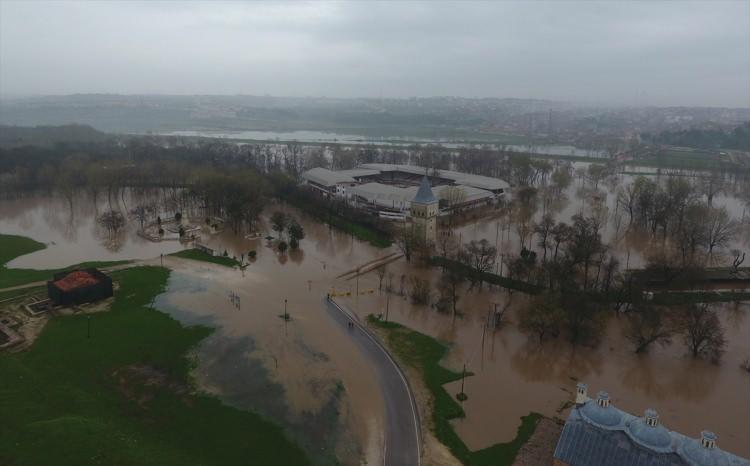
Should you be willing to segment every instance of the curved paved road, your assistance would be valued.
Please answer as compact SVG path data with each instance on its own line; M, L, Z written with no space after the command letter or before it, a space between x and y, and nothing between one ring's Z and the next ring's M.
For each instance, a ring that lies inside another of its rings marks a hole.
M421 443L417 410L412 393L404 375L393 359L386 350L353 315L350 311L331 300L324 299L328 312L348 333L375 367L384 398L385 406L385 426L383 464L387 466L419 466L421 460L420 449ZM354 328L347 327L349 322L354 322Z

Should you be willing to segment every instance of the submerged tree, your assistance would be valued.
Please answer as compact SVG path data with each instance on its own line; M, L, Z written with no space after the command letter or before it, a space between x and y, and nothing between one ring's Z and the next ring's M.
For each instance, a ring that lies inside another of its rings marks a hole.
M410 294L412 304L427 305L430 303L430 285L429 281L412 275L411 280L411 290Z
M98 223L106 229L111 237L116 236L122 228L126 225L126 221L123 215L118 211L111 210L104 213L100 215L98 219Z
M701 304L691 304L679 310L676 317L676 324L683 337L684 342L691 355L695 358L703 357L715 363L719 362L725 350L726 342L723 329L716 311L711 309L707 303Z
M492 271L497 255L497 249L489 243L485 238L479 241L473 240L464 246L464 250L461 256L464 263L474 271L470 278L472 281L472 285L478 282L481 288L484 274Z
M443 270L440 281L440 294L439 309L450 309L454 317L458 314L457 304L460 297L459 293L461 286L466 279L465 269L462 266L455 264L448 264Z
M663 309L645 304L639 308L630 311L627 316L627 323L625 331L625 337L632 343L635 353L640 353L647 352L650 346L655 343L665 346L671 343L672 339L673 329Z
M272 225L272 229L278 233L281 238L287 227L288 223L288 219L287 215L283 212L279 211L275 211L271 216L270 220Z
M414 227L413 225L408 226L404 225L400 227L397 227L394 235L394 239L398 248L399 248L406 258L407 262L410 262L412 255L424 244L424 239Z
M736 234L738 225L736 221L732 219L725 206L720 208L710 208L706 217L704 220L705 224L705 244L708 251L709 257L712 257L714 249L724 247L730 243Z
M521 312L519 318L519 327L522 331L535 334L539 339L540 344L546 336L558 337L565 320L565 315L559 304L559 297L552 293L545 293L542 295L534 298Z
M385 265L382 265L378 267L377 266L376 271L379 281L379 286L378 290L382 292L382 288L383 280L386 274L387 270Z
M293 249L297 249L299 245L299 241L305 238L305 233L303 227L298 223L296 219L291 219L287 228L287 231L291 248Z

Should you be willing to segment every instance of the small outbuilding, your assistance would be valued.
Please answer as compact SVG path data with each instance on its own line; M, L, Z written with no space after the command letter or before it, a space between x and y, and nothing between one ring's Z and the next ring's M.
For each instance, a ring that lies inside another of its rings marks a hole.
M112 279L97 269L92 268L82 270L80 269L62 272L54 275L53 280L47 282L48 297L55 305L72 305L98 301L113 296L113 288Z

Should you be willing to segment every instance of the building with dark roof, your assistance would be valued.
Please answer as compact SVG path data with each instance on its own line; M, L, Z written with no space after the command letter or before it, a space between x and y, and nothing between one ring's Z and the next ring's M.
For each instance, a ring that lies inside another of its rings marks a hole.
M113 287L111 278L94 268L61 272L54 275L53 280L47 282L48 297L55 305L69 305L80 304L88 302L93 302L113 296Z
M646 408L643 417L636 417L611 405L607 392L599 392L596 399L587 398L587 385L580 383L577 388L576 401L563 428L554 453L554 466L601 466L606 465L629 466L750 466L750 461L719 449L716 434L703 430L700 439L690 438L679 433L670 431L660 424L657 411Z

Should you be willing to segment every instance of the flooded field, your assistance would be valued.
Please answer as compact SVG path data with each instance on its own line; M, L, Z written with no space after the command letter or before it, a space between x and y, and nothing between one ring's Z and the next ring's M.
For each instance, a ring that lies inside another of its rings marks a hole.
M414 306L406 298L392 297L389 304L390 320L401 323L451 344L451 351L445 365L459 372L464 364L475 375L466 379L465 391L470 398L463 404L468 417L455 423L458 432L470 448L478 449L513 439L522 416L534 411L550 416L565 417L564 403L572 399L576 381L589 383L590 395L599 390L608 390L615 405L636 414L649 407L657 409L666 427L697 437L701 429L712 429L717 433L724 449L745 456L750 453L746 440L750 427L750 401L746 395L750 387L750 376L739 367L742 361L750 356L750 303L718 306L728 342L727 352L719 366L689 358L679 337L667 348L655 346L647 355L635 355L622 335L622 322L615 317L610 318L602 343L594 348L570 345L561 339L539 343L518 330L516 312L528 301L525 296L515 293L510 304L506 324L496 331L484 329L491 303L508 304L508 295L504 291L486 289L482 292L464 291L459 306L464 316L457 319L424 306ZM386 305L385 296L361 296L346 303L361 315L384 313ZM395 273L413 273L413 268L400 264L393 264ZM461 390L459 381L446 386L455 395ZM434 271L421 271L436 284L438 274ZM364 283L377 285L377 277L371 277Z
M11 268L57 268L87 261L107 261L133 259L145 259L181 250L185 247L176 241L151 242L137 235L137 222L130 222L119 235L116 242L112 242L105 231L96 223L96 214L105 211L106 200L99 201L96 207L91 199L81 195L75 201L72 208L66 200L50 196L38 196L9 200L0 200L0 233L28 236L47 245L47 248L18 258L8 264Z
M429 307L412 305L406 298L381 291L375 271L346 281L335 277L397 249L380 250L320 223L287 206L273 204L263 213L263 237L269 232L267 218L274 210L285 210L297 217L307 233L298 250L280 254L267 239L246 239L228 231L203 237L205 245L235 257L256 250L256 257L244 271L171 257L166 259L173 272L166 292L158 297L154 305L185 324L214 326L217 330L195 350L197 384L230 405L259 412L282 423L307 451L320 450L322 461L335 455L347 464L379 461L382 444L383 404L374 373L343 331L326 315L321 299L333 289L353 294L342 301L361 316L384 313L387 305L390 319L450 343L451 350L445 364L459 371L464 363L474 375L466 379L466 418L454 424L469 448L476 449L513 439L521 416L533 411L562 418L577 380L588 382L590 393L608 389L615 405L636 414L651 406L658 410L666 427L697 437L702 428L716 431L721 448L750 457L747 435L750 430L750 376L739 368L742 361L750 356L750 304L717 305L729 345L720 365L689 359L679 338L669 347L655 347L646 355L634 355L622 335L622 322L614 315L608 320L606 335L598 347L571 347L561 339L540 344L518 330L516 313L529 299L523 295L490 288L462 290L459 306L464 315L456 320ZM47 249L15 259L10 267L54 268L89 260L154 258L184 248L178 241L150 242L135 235L136 223L132 220L115 247L94 222L96 209L91 202L76 202L72 211L66 201L34 197L0 202L0 233L27 235L48 245ZM519 238L514 228L503 228L503 219L490 218L464 224L456 231L463 241L486 238L503 252L518 252ZM613 245L624 266L639 267L650 239L626 234L610 218L602 236ZM556 220L569 221L577 212L589 212L590 204L580 194L580 182L576 179L548 209L556 211ZM433 294L437 294L438 269L425 269L401 259L387 266L393 281L412 274L431 280ZM508 308L507 321L499 330L485 330L486 315L493 304ZM733 196L719 195L714 200L715 205L725 205L740 218L745 206ZM617 209L614 191L604 187L611 216ZM450 392L459 392L459 381L447 387ZM747 247L748 238L741 236L736 243ZM291 320L283 320L285 301Z

